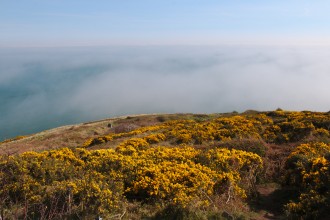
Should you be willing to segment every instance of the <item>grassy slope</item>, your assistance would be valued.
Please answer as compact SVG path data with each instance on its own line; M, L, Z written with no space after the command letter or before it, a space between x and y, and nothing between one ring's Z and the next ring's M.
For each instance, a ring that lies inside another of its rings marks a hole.
M144 115L127 116L80 124L61 127L35 134L19 140L15 140L0 144L0 154L12 154L21 153L32 150L39 151L67 147L73 147L82 146L85 141L90 138L94 138L106 135L127 132L139 128L153 125L157 125L167 121L184 119L182 120L191 119L198 122L207 121L219 117L229 117L238 114L234 113L226 114L213 114L209 115L199 114L166 114ZM235 148L238 146L252 146L262 144L266 150L263 155L263 159L265 164L265 169L258 186L259 196L257 201L250 201L251 210L254 210L253 219L279 219L283 218L282 205L287 202L286 193L279 186L278 181L284 173L283 168L285 160L292 150L300 144L310 141L317 141L317 137L308 134L301 139L279 143L268 143L264 141L257 141L253 139L246 139L227 141L211 142L219 147L224 147ZM124 137L117 140L89 147L89 149L115 148L120 143L132 137ZM282 119L270 112L264 112L275 121ZM240 115L256 115L260 113L253 111L248 111ZM203 144L194 144L194 147L203 147ZM164 142L162 146L173 144Z
M80 124L63 126L27 136L21 139L8 141L0 142L0 154L11 154L22 153L28 151L38 151L54 149L65 147L73 147L82 146L87 139L104 135L115 132L123 132L145 126L156 125L168 120L191 119L206 119L215 117L220 114L209 115L195 114L149 114L147 115L132 115L112 118L96 121L88 122ZM115 146L115 143L110 143L106 146L102 146L107 148L109 144ZM108 124L113 124L111 129Z
M9 141L4 141L4 143L0 144L0 154L10 154L21 153L32 150L37 151L55 149L61 147L72 147L81 146L87 138L95 137L108 134L111 130L108 126L108 124L119 124L125 122L130 123L128 122L132 120L126 119L130 117L142 118L139 123L134 123L140 126L147 125L146 122L156 117L152 115L140 115L138 116L125 116L113 118L73 125L69 125L56 128L44 131L39 133L33 134L22 139ZM150 124L158 122L154 119Z

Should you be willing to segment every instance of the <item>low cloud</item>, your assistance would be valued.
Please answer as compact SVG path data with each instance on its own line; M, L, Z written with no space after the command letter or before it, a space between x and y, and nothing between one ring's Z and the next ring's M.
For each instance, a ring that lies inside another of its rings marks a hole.
M329 111L330 77L329 49L322 47L294 47L290 48L270 47L198 47L133 47L30 49L5 49L0 51L0 96L2 103L0 107L1 118L0 139L22 134L31 133L61 125L127 114L162 112L174 113L179 112L211 113L216 112L243 111L247 109L266 110L273 110L279 107L290 110L304 110Z

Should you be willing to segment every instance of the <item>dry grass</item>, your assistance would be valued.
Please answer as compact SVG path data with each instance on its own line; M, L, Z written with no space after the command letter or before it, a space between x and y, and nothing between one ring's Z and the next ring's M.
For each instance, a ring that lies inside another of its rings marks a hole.
M140 115L134 115L124 116L89 122L73 125L68 125L44 131L29 136L19 140L13 140L9 142L0 144L0 154L5 154L9 155L22 153L28 151L40 151L65 147L75 147L80 146L89 138L105 135L115 132L117 128L128 126L135 128L153 125L169 120L178 119L185 119L193 116L193 114L150 114L146 115L142 114ZM109 148L113 147L122 140L118 139L117 141L98 146L96 148ZM112 124L112 129L107 125Z

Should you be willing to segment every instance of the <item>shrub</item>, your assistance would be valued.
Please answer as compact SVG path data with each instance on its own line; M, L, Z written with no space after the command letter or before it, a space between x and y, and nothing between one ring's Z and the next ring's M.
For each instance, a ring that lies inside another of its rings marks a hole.
M289 156L286 162L286 167L287 171L286 176L286 185L295 186L300 195L298 199L287 204L286 207L289 215L293 217L315 218L319 218L327 213L330 206L330 163L330 145L322 143L313 143L309 144L303 144L297 147Z

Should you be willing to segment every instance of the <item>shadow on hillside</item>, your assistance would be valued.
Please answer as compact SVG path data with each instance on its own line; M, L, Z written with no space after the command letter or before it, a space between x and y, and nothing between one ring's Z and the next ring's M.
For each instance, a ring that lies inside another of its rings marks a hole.
M277 186L273 185L263 185L258 187L258 192L259 194L257 198L249 202L249 205L252 210L258 213L262 214L264 219L285 219L284 206L286 204L291 200L297 197L298 195L296 191L291 189L285 188L281 188Z

